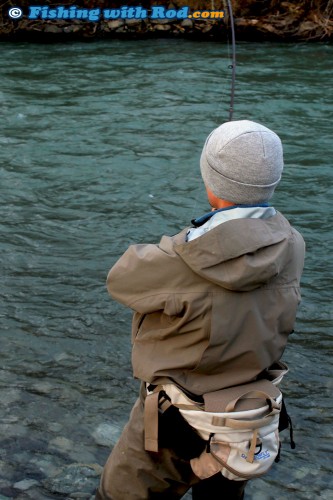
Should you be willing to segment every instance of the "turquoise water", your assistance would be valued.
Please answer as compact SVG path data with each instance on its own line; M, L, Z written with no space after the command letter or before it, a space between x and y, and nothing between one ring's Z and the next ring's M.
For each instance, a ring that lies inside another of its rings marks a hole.
M227 45L215 43L197 43L179 40L127 41L50 45L2 44L0 56L1 79L0 186L1 219L0 248L2 279L0 283L1 358L0 385L0 498L73 498L72 491L56 486L55 479L72 464L103 464L127 417L137 392L137 382L132 380L130 357L130 312L109 299L104 283L109 268L131 242L157 242L162 233L173 234L208 209L198 167L202 144L210 130L228 118L230 75ZM237 44L238 65L234 119L250 118L276 130L285 144L285 173L272 203L303 233L308 248L303 281L303 298L296 326L284 357L291 369L283 384L295 428L296 451L292 451L285 442L281 462L267 476L248 485L247 499L332 498L332 364L330 352L332 344L332 233L331 224L332 188L332 125L331 76L328 63L332 58L332 46L321 44L312 45ZM89 498L94 491L91 483L80 490ZM26 488L17 484L26 479L36 481Z

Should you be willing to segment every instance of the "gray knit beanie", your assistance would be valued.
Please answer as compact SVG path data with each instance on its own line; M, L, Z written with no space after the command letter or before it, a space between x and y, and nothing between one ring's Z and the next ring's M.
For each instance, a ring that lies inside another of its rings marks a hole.
M246 120L226 122L214 130L208 137L203 149L200 161L201 174L205 184L217 197L238 204L256 204L266 202L272 197L275 188L280 181L283 168L283 151L280 139L273 131L257 123Z

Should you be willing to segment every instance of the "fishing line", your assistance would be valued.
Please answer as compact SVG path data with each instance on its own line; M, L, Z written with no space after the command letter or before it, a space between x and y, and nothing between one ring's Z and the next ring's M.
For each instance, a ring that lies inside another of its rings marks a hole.
M232 70L231 71L230 95L228 117L228 121L232 121L233 117L234 109L235 85L236 75L236 48L235 27L234 22L233 11L231 3L231 0L223 0L224 10L227 11L228 16L228 20L227 33L229 28L231 35L231 54L230 51L230 47L229 36L227 37L228 55L228 59L230 60L230 64L228 66L228 70ZM198 200L197 195L194 198L194 205L192 209L192 213L194 213L198 205Z
M225 73L225 79L223 79L222 92L223 97L229 94L229 98L228 121L232 121L233 117L234 107L235 85L236 75L236 48L235 29L233 13L231 2L230 0L223 0L223 6L225 14L224 19L224 23L226 27L227 57L230 63L226 66ZM225 109L225 103L223 99L218 101L220 102L216 111L216 116L214 122L220 125L221 121L221 110ZM227 86L229 86L229 93L227 90Z
M227 69L232 71L231 72L230 95L228 117L228 121L232 121L233 117L234 107L235 85L236 73L236 49L235 30L233 12L231 2L230 0L223 0L224 10L228 13L227 18L228 22L227 29L227 38L228 58L230 62ZM191 211L193 215L192 219L193 218L198 205L199 185L197 189L198 193L194 197L194 205ZM229 29L231 34L231 52L230 52ZM220 100L220 105L217 107L221 109L222 103ZM218 117L220 113L218 108L217 112Z
M232 121L233 117L234 107L235 85L236 73L236 50L235 27L233 13L232 5L230 0L223 0L224 10L226 14L224 18L226 20L227 42L228 58L230 62L227 67L228 73L230 69L231 71L230 94L228 116L228 121ZM231 36L231 52L230 49L230 43L229 32Z
M230 24L232 43L232 52L231 63L228 68L232 70L231 80L230 97L229 117L229 121L232 121L233 117L234 105L235 85L236 73L236 50L235 29L234 20L232 6L230 0L226 0L228 8L228 15Z

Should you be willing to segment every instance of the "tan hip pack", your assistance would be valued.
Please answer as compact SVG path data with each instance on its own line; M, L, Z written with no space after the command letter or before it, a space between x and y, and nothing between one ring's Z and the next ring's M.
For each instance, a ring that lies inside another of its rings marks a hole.
M265 373L266 378L246 384L208 393L203 395L204 404L200 405L186 395L180 388L173 384L164 384L155 388L152 392L148 391L145 406L146 451L158 451L158 411L163 412L170 404L179 409L180 414L205 442L205 449L197 456L190 460L193 471L199 478L204 479L220 472L228 479L241 480L257 477L267 472L273 464L279 452L280 443L279 438L279 420L282 403L282 395L277 386L288 369L286 365L280 362ZM159 405L159 395L162 390L167 396Z

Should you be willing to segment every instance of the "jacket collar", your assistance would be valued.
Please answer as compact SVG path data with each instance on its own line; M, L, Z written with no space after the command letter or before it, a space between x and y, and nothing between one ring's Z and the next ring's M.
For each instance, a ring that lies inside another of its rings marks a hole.
M228 207L209 212L198 218L194 219L191 220L191 224L192 223L194 227L199 227L206 223L208 220L216 214L220 212L236 209L234 208L244 208L263 207L267 207L269 206L268 202L263 204L253 204L235 205Z

